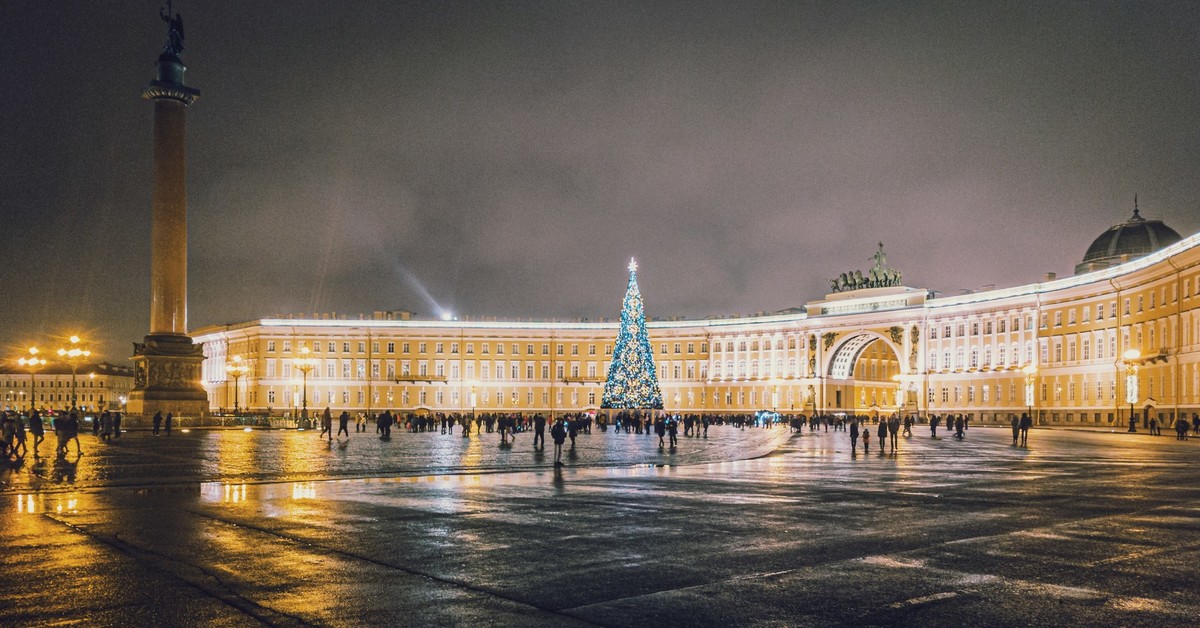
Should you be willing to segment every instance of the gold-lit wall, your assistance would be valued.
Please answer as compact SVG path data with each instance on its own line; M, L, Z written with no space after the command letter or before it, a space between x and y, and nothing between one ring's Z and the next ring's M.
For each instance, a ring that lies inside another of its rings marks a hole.
M666 409L681 412L875 412L964 413L981 422L1006 422L1012 414L1032 410L1042 423L1107 425L1128 420L1127 388L1129 369L1136 365L1139 396L1133 410L1167 418L1200 410L1200 234L1142 259L1080 276L948 298L927 299L925 291L903 288L871 289L809 303L809 312L739 318L649 322L648 328ZM236 405L259 412L287 413L302 406L338 411L571 412L598 408L617 330L616 323L431 321L372 317L364 320L268 319L196 330L192 336L205 347L204 381L214 410L235 406L235 381L225 369L234 355L241 356L250 371L237 381ZM306 377L296 367L303 346L314 363ZM1140 351L1135 365L1121 358L1130 348Z

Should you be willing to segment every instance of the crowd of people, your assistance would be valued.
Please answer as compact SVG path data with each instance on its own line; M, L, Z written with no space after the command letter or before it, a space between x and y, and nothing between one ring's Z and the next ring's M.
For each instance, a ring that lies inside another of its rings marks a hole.
M873 433L881 448L897 449L900 436L909 438L917 422L928 424L931 438L938 438L938 428L942 426L960 440L966 438L971 416L963 414L930 415L922 418L915 415L781 414L767 411L750 414L673 414L660 411L616 411L610 414L566 413L547 418L544 414L498 413L402 413L386 410L370 417L363 413L352 416L344 410L335 418L329 407L318 415L321 436L334 439L334 420L338 421L336 436L350 438L349 425L353 422L356 434L366 432L372 422L380 439L390 441L393 428L414 433L454 435L456 428L461 437L499 432L501 446L511 447L519 434L533 433L532 446L537 450L544 450L547 429L555 446L555 465L561 465L561 450L568 440L573 451L578 434L591 434L593 429L616 434L657 435L659 449L676 448L681 431L684 437L707 437L710 426L723 425L739 429L768 429L782 424L795 432L829 430L847 432L854 452L860 441L865 452L869 451ZM81 420L78 411L59 411L43 414L36 410L24 413L4 411L0 428L3 460L23 459L31 450L37 459L48 428L56 438L55 455L66 456L73 441L77 455L83 454L79 438ZM105 411L91 421L90 431L103 442L122 436L122 413ZM1028 413L1011 416L1012 446L1026 447L1033 420ZM1172 423L1178 440L1188 440L1189 433L1200 434L1200 416L1193 414L1191 421L1182 415ZM173 414L156 413L151 422L155 436L164 426L167 436L172 432ZM1161 434L1160 424L1153 418L1149 419L1150 434Z
M0 422L0 453L5 461L21 460L32 451L34 459L41 457L40 447L45 439L48 426L55 437L55 453L59 458L68 455L71 442L75 444L76 456L83 455L79 435L81 428L80 414L76 411L60 411L48 413L45 418L40 411L35 409L27 413L18 413L14 411L5 411ZM92 421L92 434L104 441L120 437L122 416L120 412L104 412Z

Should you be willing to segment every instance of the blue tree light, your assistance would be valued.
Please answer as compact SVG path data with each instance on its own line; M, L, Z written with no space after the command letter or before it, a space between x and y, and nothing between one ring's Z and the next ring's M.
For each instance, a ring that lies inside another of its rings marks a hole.
M621 409L663 409L663 404L651 347L646 330L644 307L636 279L637 263L631 259L629 280L623 302L619 329L602 398L602 408Z

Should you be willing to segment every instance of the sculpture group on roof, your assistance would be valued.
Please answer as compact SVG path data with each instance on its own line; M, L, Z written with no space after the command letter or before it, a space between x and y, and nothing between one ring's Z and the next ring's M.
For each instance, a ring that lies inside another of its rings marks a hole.
M902 285L902 277L900 271L887 266L887 261L882 242L880 241L878 250L873 257L875 264L865 275L861 270L850 271L830 280L832 293L846 292L869 288L893 287Z

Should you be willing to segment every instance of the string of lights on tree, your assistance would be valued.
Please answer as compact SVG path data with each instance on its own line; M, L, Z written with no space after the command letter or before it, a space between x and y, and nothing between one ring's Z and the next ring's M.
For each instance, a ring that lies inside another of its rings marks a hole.
M651 347L646 329L643 301L636 280L637 261L631 259L629 280L623 303L618 334L602 398L602 407L614 409L663 409L663 404Z

